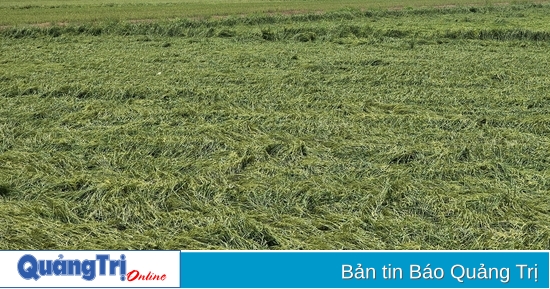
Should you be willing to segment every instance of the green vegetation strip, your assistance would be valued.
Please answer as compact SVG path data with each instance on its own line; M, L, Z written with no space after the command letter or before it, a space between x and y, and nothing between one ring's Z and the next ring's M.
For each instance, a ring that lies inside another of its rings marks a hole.
M287 0L274 1L258 0L184 0L180 1L172 0L70 0L23 0L19 1L0 1L0 26L9 26L31 24L47 25L56 24L135 20L136 21L144 21L183 18L203 18L233 15L243 15L273 13L278 14L292 14L310 12L321 13L344 9L343 8L377 10L390 8L395 9L411 9L411 7L435 7L485 5L498 5L508 1L496 0L414 0L410 1L396 0L349 0L345 1L335 0L303 0L299 1ZM529 2L524 0L515 0L516 4Z
M184 19L150 23L113 22L47 27L11 27L0 34L0 249L550 249L550 119L549 36L550 5L521 4L502 7L438 8L370 12L352 9L329 13L287 16L263 15L192 21Z

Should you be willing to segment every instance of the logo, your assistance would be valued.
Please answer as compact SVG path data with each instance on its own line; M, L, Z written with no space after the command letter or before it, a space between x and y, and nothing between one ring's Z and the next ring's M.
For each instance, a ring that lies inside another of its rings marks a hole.
M120 259L111 259L109 254L96 254L96 260L62 259L65 257L60 254L56 260L39 260L34 256L30 254L26 254L21 257L18 262L17 267L18 272L22 278L28 280L33 279L36 281L42 277L51 276L79 276L84 280L91 281L96 278L97 273L101 276L119 276L121 281L166 281L166 274L160 275L150 272L146 275L142 275L138 270L132 270L127 273L126 258L124 254L120 254Z

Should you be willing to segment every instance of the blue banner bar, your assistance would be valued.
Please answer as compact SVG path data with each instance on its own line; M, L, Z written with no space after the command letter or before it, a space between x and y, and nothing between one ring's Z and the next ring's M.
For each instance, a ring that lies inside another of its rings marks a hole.
M514 251L425 251L181 251L181 288L188 288L549 288L549 252L545 251L536 252Z

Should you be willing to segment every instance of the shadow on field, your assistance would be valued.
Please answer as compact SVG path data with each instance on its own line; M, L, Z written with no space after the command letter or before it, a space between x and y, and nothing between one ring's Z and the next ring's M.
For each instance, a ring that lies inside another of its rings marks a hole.
M9 187L4 185L0 185L0 197L7 197L11 192L10 188Z

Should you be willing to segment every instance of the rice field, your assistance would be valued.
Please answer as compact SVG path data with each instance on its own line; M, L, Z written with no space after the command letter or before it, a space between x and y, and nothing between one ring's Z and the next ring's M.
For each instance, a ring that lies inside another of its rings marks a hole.
M328 0L322 10L311 8L313 1L287 1L284 6L304 12L290 13L265 6L283 4L271 1L233 1L240 11L219 6L207 13L181 16L154 14L178 2L118 1L113 9L151 10L151 16L138 14L138 20L122 13L116 20L104 13L94 19L88 18L110 3L71 1L0 1L0 11L18 11L0 20L0 180L0 249L294 249L550 249L550 47L550 7L547 3L469 4L444 5L420 2L395 7L359 7L360 0L340 8ZM85 9L72 20L45 12ZM16 14L26 9L31 13L22 21ZM198 8L208 4L195 1Z
M349 0L343 1L335 0L191 0L0 0L0 26L29 25L62 25L78 23L82 24L111 21L153 21L182 18L201 19L234 16L244 16L258 14L284 15L293 14L320 13L345 9L372 10L403 9L434 7L473 6L502 5L510 2L498 0L415 0L411 1L397 0ZM525 0L514 0L514 4L527 3L533 3L533 1Z

